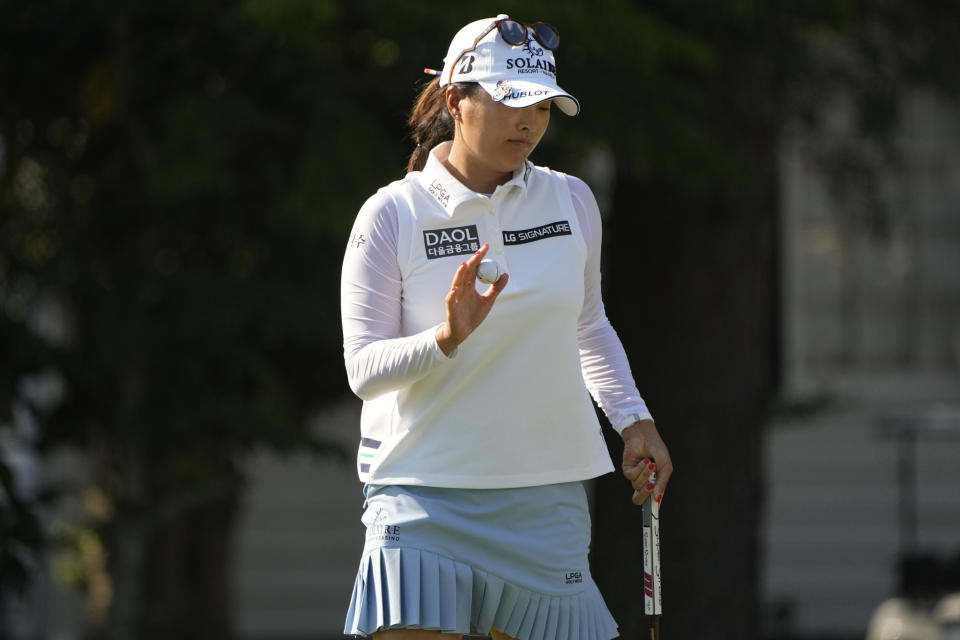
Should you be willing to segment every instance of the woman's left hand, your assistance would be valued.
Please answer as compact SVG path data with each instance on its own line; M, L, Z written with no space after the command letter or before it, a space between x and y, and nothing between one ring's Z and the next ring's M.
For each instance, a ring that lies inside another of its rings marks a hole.
M670 477L673 471L673 467L667 447L660 436L652 419L646 419L634 423L623 430L621 434L624 440L623 472L634 488L632 502L639 506L652 494L657 502L661 501ZM655 479L651 482L651 476L655 474Z

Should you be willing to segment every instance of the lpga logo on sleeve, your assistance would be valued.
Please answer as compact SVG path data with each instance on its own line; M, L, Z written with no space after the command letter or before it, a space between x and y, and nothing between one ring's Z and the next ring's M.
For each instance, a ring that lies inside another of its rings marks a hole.
M423 235L426 255L428 259L435 259L444 257L471 254L479 250L480 244L478 236L477 225L464 225L466 226L422 231Z

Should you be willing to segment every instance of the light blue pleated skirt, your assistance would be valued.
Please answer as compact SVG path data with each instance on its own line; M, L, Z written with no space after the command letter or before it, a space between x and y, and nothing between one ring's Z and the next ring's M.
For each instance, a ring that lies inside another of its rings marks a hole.
M365 510L366 540L345 623L345 634L367 636L378 630L394 628L427 629L459 634L488 634L492 628L522 640L608 640L618 635L617 627L590 575L587 558L590 540L590 519L585 492L580 482L507 489L455 489L417 486L367 485Z

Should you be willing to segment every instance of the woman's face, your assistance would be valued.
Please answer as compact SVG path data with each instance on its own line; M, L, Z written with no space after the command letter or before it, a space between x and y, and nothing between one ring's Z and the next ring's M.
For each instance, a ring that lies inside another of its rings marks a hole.
M552 101L548 100L528 107L511 108L494 101L483 89L479 87L468 96L461 96L450 109L455 117L458 141L471 161L485 168L501 173L511 172L522 165L541 139L549 124Z

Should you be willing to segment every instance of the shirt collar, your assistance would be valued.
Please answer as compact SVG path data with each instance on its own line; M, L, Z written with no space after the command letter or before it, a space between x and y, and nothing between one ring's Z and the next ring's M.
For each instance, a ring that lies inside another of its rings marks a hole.
M485 196L466 187L448 171L443 162L448 157L453 141L446 141L437 145L430 151L426 164L421 172L419 179L423 187L446 211L452 217L459 206L468 201ZM525 197L528 180L533 167L530 161L526 162L514 171L511 179L497 188L492 196L493 201L500 200L513 191Z

